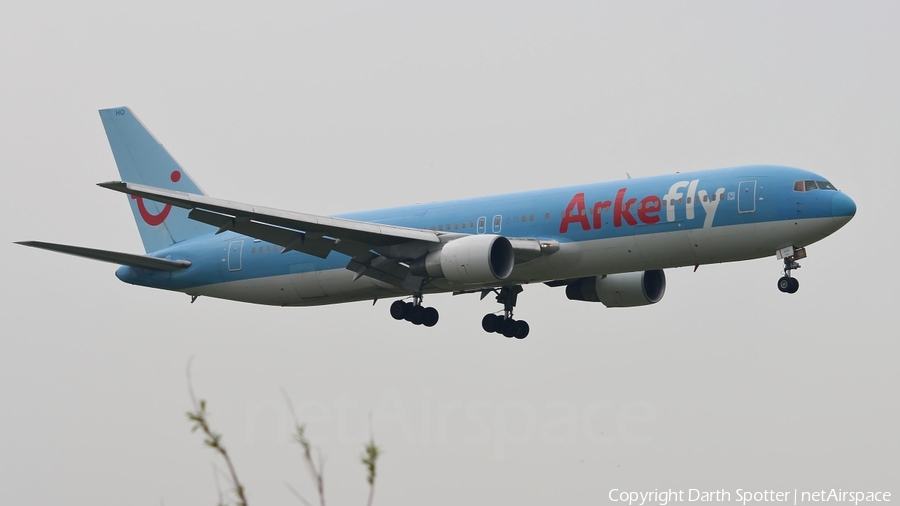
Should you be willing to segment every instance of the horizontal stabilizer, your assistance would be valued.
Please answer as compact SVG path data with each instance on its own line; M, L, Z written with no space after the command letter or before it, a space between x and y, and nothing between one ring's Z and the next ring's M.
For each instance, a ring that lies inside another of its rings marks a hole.
M63 253L121 265L167 271L174 271L189 267L191 262L184 260L171 260L146 256L80 247L67 245L34 241L15 242L21 245Z

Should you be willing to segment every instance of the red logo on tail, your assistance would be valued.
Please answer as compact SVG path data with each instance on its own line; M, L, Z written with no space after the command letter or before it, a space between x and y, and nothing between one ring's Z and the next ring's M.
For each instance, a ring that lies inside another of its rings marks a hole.
M133 195L130 197L136 201L139 212L143 220L150 226L158 226L164 222L171 210L172 206L171 204L165 204L162 211L158 214L154 215L147 210L142 197ZM170 174L170 180L176 184L181 178L181 172L176 170Z
M131 198L136 200L139 212L143 220L150 226L157 226L163 223L171 210L172 206L171 204L166 204L161 212L155 215L149 212L145 206L142 197L132 195Z

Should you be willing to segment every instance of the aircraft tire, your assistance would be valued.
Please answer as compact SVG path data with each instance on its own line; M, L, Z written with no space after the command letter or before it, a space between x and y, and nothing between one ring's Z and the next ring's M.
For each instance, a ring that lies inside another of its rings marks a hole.
M791 281L792 278L785 276L779 279L777 284L779 291L784 293L788 293L792 284Z
M789 282L790 280L789 286L787 292L788 293L792 294L797 292L799 288L799 282L800 281L795 278L790 278Z
M515 321L515 329L516 329L514 337L517 339L523 339L529 335L530 329L529 324L525 321Z
M439 317L439 313L435 308L431 307L424 308L424 314L423 325L427 327L432 327L438 323Z
M406 303L402 301L398 300L391 304L390 309L390 313L392 317L396 320L403 320L407 314L407 310Z
M499 323L497 315L492 314L488 314L483 317L482 322L482 327L485 332L490 333L496 332L498 328L498 323Z
M517 321L511 318L510 318L503 321L500 328L501 333L506 337L509 338L515 337L517 328Z
M425 317L425 309L421 306L415 304L409 312L409 321L415 325L420 325L424 323Z

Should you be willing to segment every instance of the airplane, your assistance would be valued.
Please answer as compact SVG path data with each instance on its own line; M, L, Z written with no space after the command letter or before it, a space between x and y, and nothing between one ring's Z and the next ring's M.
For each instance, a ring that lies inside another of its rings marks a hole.
M783 262L783 275L776 284L781 293L796 293L800 283L792 274L806 254L806 247L837 231L854 217L857 204L825 178L807 170L781 166L757 165L698 171L407 206L331 216L313 215L208 197L127 106L99 111L121 179L98 185L127 195L146 253L141 255L28 240L19 244L121 265L114 274L125 283L186 293L193 302L201 296L277 306L309 306L393 298L391 317L432 328L439 320L438 310L423 305L423 296L438 293L494 295L503 308L482 318L483 331L523 339L531 332L528 323L512 316L524 285L540 283L564 288L568 300L599 302L608 307L632 307L659 303L666 289L665 269L754 259L774 255Z

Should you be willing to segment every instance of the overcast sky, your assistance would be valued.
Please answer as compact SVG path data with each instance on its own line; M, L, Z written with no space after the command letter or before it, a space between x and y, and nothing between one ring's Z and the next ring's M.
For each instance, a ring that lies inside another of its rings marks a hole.
M8 504L215 504L214 456L189 429L185 365L192 355L195 390L210 403L213 424L223 435L253 504L299 504L284 483L313 498L297 447L289 442L289 414L279 390L284 387L327 460L325 476L329 504L364 504L367 491L359 456L371 425L383 450L375 500L380 505L533 504L605 504L610 489L885 490L900 493L898 374L895 190L900 182L900 2L445 2L146 2L20 2L5 7L0 22L0 165L2 172L3 335L0 345L0 490ZM12 245L16 240L43 240L138 253L144 252L125 198L93 184L119 178L96 110L127 104L211 196L320 214L649 175L755 163L789 164L819 172L857 202L858 214L844 229L807 249L797 294L789 296L775 289L782 265L773 257L736 264L669 270L666 298L653 307L618 309L567 300L562 289L527 285L515 314L533 328L524 342L483 333L479 320L500 306L476 296L429 295L426 302L441 311L440 324L430 330L390 319L387 300L316 308L270 308L138 288L117 281L112 265Z

